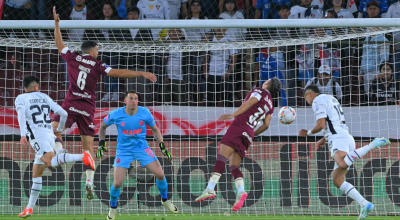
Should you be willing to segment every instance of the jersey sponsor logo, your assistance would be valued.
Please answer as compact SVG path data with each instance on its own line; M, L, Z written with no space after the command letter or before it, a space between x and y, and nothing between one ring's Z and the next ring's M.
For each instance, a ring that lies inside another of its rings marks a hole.
M95 124L94 126L93 122L88 126L93 129L95 128Z
M143 126L144 125L144 121L140 121L139 124L141 126Z
M123 134L130 135L140 134L142 132L142 128L134 130L123 130Z
M86 92L83 94L75 92L72 92L73 95L78 96L85 98L91 99L91 95Z
M246 133L248 132L243 132L242 135L244 135L250 142L251 144L252 142L252 138Z
M79 65L78 69L88 73L90 73L91 70L90 69L85 67L81 65Z
M125 126L125 123L123 122L121 122L121 126Z
M79 54L76 58L76 61L81 62L82 60L82 58Z
M80 114L84 115L88 117L91 115L85 111L83 111L73 108L75 107L70 107L69 110Z
M104 63L101 65L107 68L109 68L109 66Z

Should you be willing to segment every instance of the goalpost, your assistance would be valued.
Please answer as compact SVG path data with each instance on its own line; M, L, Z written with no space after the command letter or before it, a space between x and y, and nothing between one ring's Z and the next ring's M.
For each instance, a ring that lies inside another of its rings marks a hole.
M83 33L84 38L99 42L99 58L111 67L153 72L159 79L155 84L143 79L104 79L98 83L95 120L96 131L104 117L113 109L124 106L122 93L132 89L139 93L140 104L150 109L165 139L165 143L173 156L172 163L161 155L149 129L147 139L163 166L169 186L169 195L182 214L222 215L226 212L231 214L236 192L228 167L220 179L216 200L198 203L193 200L204 190L216 158L219 142L230 123L217 120L220 115L233 112L239 106L249 91L260 83L259 69L264 70L262 77L277 75L284 86L279 94L274 94L275 111L269 129L254 141L242 163L246 190L249 196L239 214L272 215L358 215L359 205L336 189L331 180L333 165L327 146L316 151L315 142L322 134L304 140L296 135L301 128L310 129L315 123L314 114L303 98L302 89L308 83L318 83L311 77L318 77L318 67L328 65L332 70L328 78L339 86L326 86L341 101L350 133L355 137L358 147L365 145L375 137L382 136L393 139L392 146L371 152L352 166L345 179L355 186L365 198L376 205L372 215L389 216L400 216L400 160L399 139L400 119L397 102L390 94L399 95L399 87L375 94L368 83L360 81L359 72L376 75L381 61L387 61L393 65L392 82L400 82L400 42L396 38L400 30L400 19L357 19L247 20L238 20L110 21L60 21L65 46L79 52L82 41L70 41L71 35ZM67 67L55 47L53 33L54 21L1 21L0 26L0 199L1 214L18 214L27 202L30 191L34 150L20 146L17 114L14 107L14 99L23 92L22 80L25 75L35 75L41 79L41 90L60 104L64 100L68 86ZM89 202L85 197L83 164L63 165L54 170L46 169L43 179L43 188L34 212L40 214L104 214L108 213L109 191L113 179L112 166L114 160L117 130L111 126L107 131L107 146L109 150L102 159L96 159L95 184L95 198ZM147 174L134 162L123 183L118 212L134 214L169 213L162 205L153 177ZM64 146L71 153L80 153L82 149L77 126L63 132ZM280 108L287 105L296 109L297 120L289 125L280 124L276 116ZM29 37L29 30L45 32L46 39ZM220 79L223 71L229 71L226 80ZM221 30L227 29L225 40Z

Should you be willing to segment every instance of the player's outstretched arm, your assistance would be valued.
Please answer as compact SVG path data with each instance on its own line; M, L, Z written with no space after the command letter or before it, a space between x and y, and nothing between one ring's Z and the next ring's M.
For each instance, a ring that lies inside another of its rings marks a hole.
M60 115L60 120L58 126L56 130L58 131L56 132L63 132L65 128L65 124L68 117L68 113L61 107L56 111L54 112L55 114Z
M256 136L262 133L268 129L270 124L271 118L272 120L272 115L267 115L264 120L264 124L257 129L254 134L254 136Z
M326 142L326 140L324 136L323 138L318 141L316 145L317 148L321 148L325 146Z
M102 158L104 154L104 152L106 152L109 150L106 147L105 137L106 133L106 128L107 130L108 125L103 121L99 129L99 145L96 153L96 157L98 158Z
M153 134L157 141L159 145L159 147L163 155L167 157L169 161L172 161L172 157L170 153L166 148L164 143L163 142L163 138L161 133L157 125L153 125L155 126L151 127Z
M241 105L239 109L238 109L232 114L225 114L220 116L219 120L228 120L233 118L241 114L242 114L252 107L255 104L260 100L256 99L258 98L252 97L251 98Z
M55 41L56 47L57 47L59 52L61 53L61 52L66 46L63 44L62 39L61 33L59 25L60 17L59 19L59 14L56 13L56 9L54 5L53 10L53 15L55 22L55 27L54 31Z
M310 130L309 131L305 129L301 129L299 132L299 136L305 137L308 136L315 134L319 132L323 129L325 128L325 118L321 118L319 119L318 119L316 124L314 128Z
M121 78L130 78L141 77L141 76L152 81L152 82L156 82L157 81L157 77L153 74L149 72L135 71L133 71L125 69L112 69L108 72L107 76Z

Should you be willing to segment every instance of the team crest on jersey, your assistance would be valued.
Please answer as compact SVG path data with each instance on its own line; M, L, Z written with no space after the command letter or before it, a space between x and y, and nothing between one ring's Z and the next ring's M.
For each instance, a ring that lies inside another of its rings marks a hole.
M153 5L149 5L149 9L151 10L155 7Z
M139 124L141 126L143 126L144 125L144 121L140 121Z
M156 5L157 10L159 10L161 6L160 5Z
M81 62L82 60L82 58L79 54L76 58L76 61Z

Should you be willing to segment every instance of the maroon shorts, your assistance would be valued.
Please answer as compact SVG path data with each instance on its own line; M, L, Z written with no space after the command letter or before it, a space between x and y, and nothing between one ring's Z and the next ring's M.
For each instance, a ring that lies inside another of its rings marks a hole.
M231 124L228 129L226 133L223 137L220 144L224 144L232 148L243 158L244 158L246 154L248 149L252 142L252 136L255 132L250 129L244 129L243 126L240 127L236 125ZM248 125L243 125L246 126Z
M74 101L73 105L69 102L64 101L62 105L63 109L68 113L68 117L65 126L66 128L70 128L76 122L79 129L80 134L83 135L95 136L94 113L93 107L92 106L88 106L87 102L83 103ZM53 120L54 121L59 122L60 120L60 116L56 114Z

